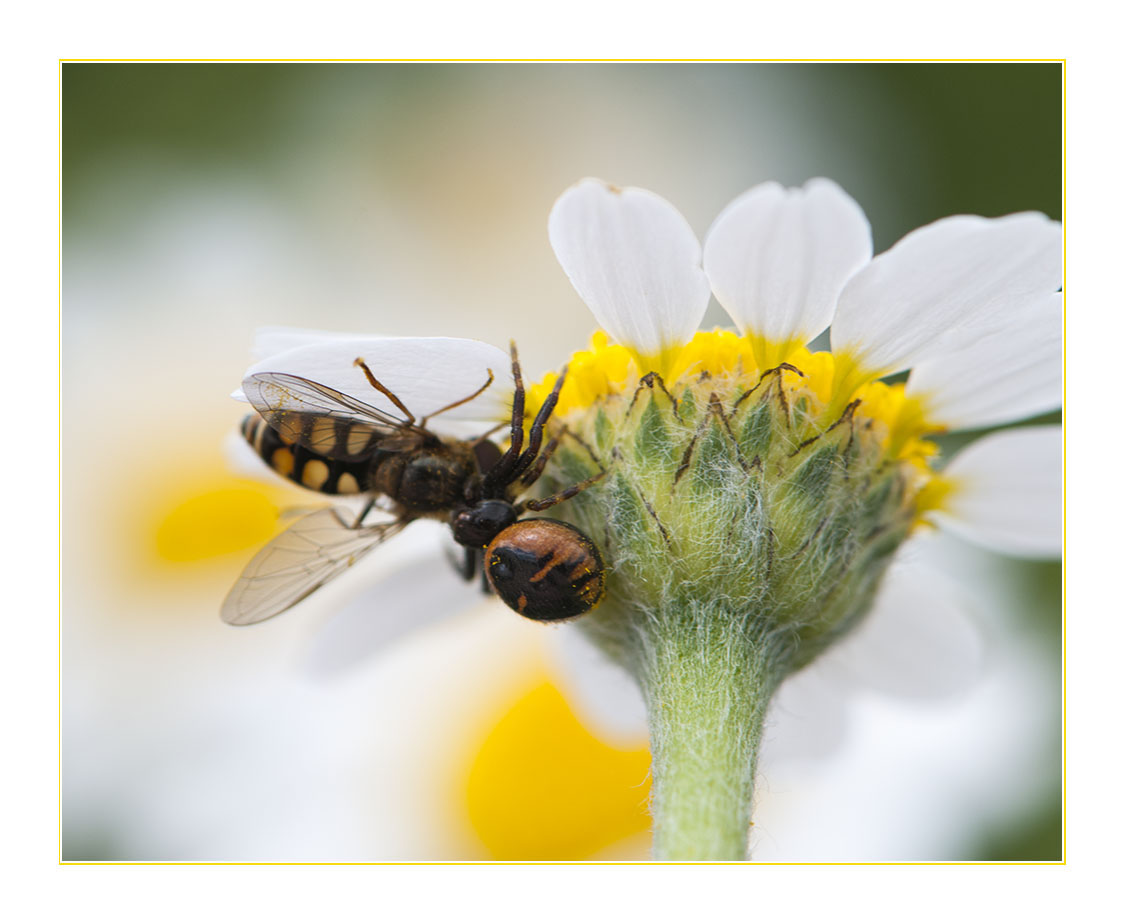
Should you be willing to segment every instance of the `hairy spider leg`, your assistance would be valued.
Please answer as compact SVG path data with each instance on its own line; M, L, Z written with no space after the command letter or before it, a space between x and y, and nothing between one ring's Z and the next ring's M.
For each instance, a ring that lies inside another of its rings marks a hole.
M508 479L513 482L535 462L541 448L545 425L556 407L559 395L565 381L568 367L564 367L552 390L537 413L529 432L529 443L527 448L521 456Z
M515 342L509 343L512 360L512 373L515 385L510 432L510 446L502 457L484 477L483 489L485 497L496 497L500 486L511 483L510 472L519 460L523 444L523 434L525 392Z

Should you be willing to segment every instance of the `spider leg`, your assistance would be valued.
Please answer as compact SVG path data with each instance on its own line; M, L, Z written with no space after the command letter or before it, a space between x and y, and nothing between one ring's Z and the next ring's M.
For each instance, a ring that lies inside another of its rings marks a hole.
M522 485L526 487L532 485L539 478L551 457L560 444L560 437L553 437L544 448L542 452L531 467L525 472L521 480Z
M673 478L673 484L674 488L689 467L695 448L713 416L719 420L726 434L732 442L741 468L749 474L755 463L747 464L738 445L738 441L731 427L730 420L717 395L713 392L710 396L707 411L697 428L683 455Z
M602 468L601 462L588 443L564 425L561 429L559 435L552 438L545 447L533 466L524 474L521 483L526 487L535 483L542 473L548 462L565 437L569 437L581 446L595 464Z
M542 511L573 497L600 480L606 475L606 470L601 472L546 498L535 500L524 501L517 509L522 510Z
M510 349L512 360L512 373L515 385L510 432L510 446L502 457L485 476L483 484L483 496L496 498L498 486L509 484L512 480L511 471L519 461L524 437L523 429L524 417L525 392L515 342L510 342Z
M805 378L805 373L790 363L782 363L777 366L762 372L755 386L742 394L733 404L730 412L735 413L743 402L749 398L770 378L770 385L781 381L781 372L784 370L793 372Z
M627 419L633 411L643 388L648 388L651 393L655 390L655 386L660 388L670 402L674 416L678 421L681 419L679 411L679 402L669 391L659 373L652 371L645 374L641 379L635 391L629 407L626 413Z
M720 420L727 435L730 439L740 466L748 475L751 469L743 456L736 436L731 426L729 418L717 394L712 392L709 399L709 412Z
M509 477L509 483L516 480L536 459L542 444L544 427L557 405L559 394L565 381L568 369L564 367L553 388L536 415L529 432L529 443L527 448L520 457Z
M572 431L564 424L561 434L562 436L569 437L581 446L593 462L601 468L601 461L590 445L581 437Z

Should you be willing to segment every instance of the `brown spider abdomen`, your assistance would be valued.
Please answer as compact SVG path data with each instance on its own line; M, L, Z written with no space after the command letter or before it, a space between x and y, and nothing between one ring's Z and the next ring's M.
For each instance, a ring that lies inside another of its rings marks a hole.
M559 521L543 518L534 518L519 521L505 529L490 543L485 552L485 573L494 591L511 608L522 615L538 621L554 621L570 618L588 612L600 601L605 591L604 565L595 543L574 527Z

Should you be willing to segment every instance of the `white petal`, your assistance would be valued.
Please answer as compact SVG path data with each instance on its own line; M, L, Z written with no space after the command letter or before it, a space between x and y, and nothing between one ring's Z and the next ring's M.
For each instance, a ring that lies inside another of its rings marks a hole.
M693 336L706 309L711 290L700 266L701 248L687 221L671 204L650 191L634 188L617 189L599 180L586 179L567 190L555 203L548 222L549 239L561 266L602 327L617 340L645 356L655 356L667 348L682 345Z
M409 555L397 555L392 568L383 569L380 576L333 613L331 617L318 631L306 661L308 670L315 675L330 676L360 665L397 640L468 609L482 597L476 583L466 583L443 557L431 531L419 530L427 541L424 546L417 534ZM418 524L410 524L411 532L418 530ZM391 552L389 548L377 550L382 553Z
M371 334L359 334L335 332L303 328L279 326L267 326L258 328L254 331L251 348L251 356L258 362L299 347L336 341L372 339Z
M842 685L839 678L828 676L818 661L786 679L771 701L764 729L762 759L764 766L774 766L785 761L796 760L802 761L823 758L835 751L845 739L848 725L848 700L853 688Z
M493 372L493 386L471 401L443 413L427 424L436 430L456 434L480 433L481 427L509 418L512 387L510 356L490 344L474 340L450 338L355 338L316 342L275 355L252 366L245 376L266 372L288 373L306 378L359 399L397 417L403 416L388 398L373 388L354 360L362 357L376 378L419 419L478 390Z
M631 747L647 738L646 709L636 682L620 667L609 660L585 635L577 626L562 625L548 634L545 650L553 668L553 677L581 722L604 740L625 747Z
M941 508L930 515L941 525L979 544L1010 555L1038 558L1059 557L1062 543L1062 433L1058 426L1020 428L991 434L973 443L953 459L943 474L953 485Z
M995 219L967 216L949 217L912 232L858 273L845 285L832 326L832 351L850 353L867 371L883 375L899 371L947 350L952 340L1005 328L1011 314L1026 298L1058 291L1062 281L1062 241L1060 225L1037 213L1023 213Z
M981 635L967 614L956 585L937 572L918 564L895 564L888 570L872 609L856 631L836 645L824 658L824 671L845 677L850 683L903 697L934 699L965 691L981 673L983 648Z
M848 279L872 258L871 230L862 209L836 183L820 178L808 181L802 189L785 189L775 182L756 186L733 201L714 222L704 244L704 267L716 297L742 331L759 335L773 342L808 341L829 326L839 294Z
M1060 407L1062 397L1062 293L1054 293L1028 300L1014 317L1014 324L1010 329L982 336L966 347L921 363L912 370L906 386L907 394L924 400L929 421L954 429L983 427L1021 419Z
M227 467L232 473L249 479L270 481L276 484L285 484L292 487L293 483L270 468L241 434L233 429L225 435L222 445L222 453Z
M969 606L956 585L934 570L916 563L922 542L912 538L891 567L870 612L858 628L812 664L786 680L772 702L764 741L763 761L770 764L791 759L821 758L833 752L847 734L849 704L857 709L861 693L867 690L902 698L935 700L965 693L982 675L984 664L982 635L967 612Z

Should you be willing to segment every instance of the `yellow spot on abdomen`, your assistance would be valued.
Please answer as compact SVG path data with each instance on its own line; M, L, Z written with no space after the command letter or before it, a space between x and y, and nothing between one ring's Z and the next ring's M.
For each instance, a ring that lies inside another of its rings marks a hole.
M360 493L360 488L356 479L351 473L344 472L339 478L337 484L337 492L341 494L349 494Z
M274 470L283 476L288 476L293 472L294 466L294 458L293 453L290 449L284 448L279 448L273 453L270 463Z
M311 489L318 490L324 485L329 476L329 469L326 463L317 459L312 459L305 464L301 475L301 480L302 484Z
M603 743L581 724L556 688L544 681L518 700L497 722L482 743L469 771L466 791L469 822L492 857L499 860L575 860L587 858L624 839L645 832L651 824L647 810L649 754L647 749L620 750Z

